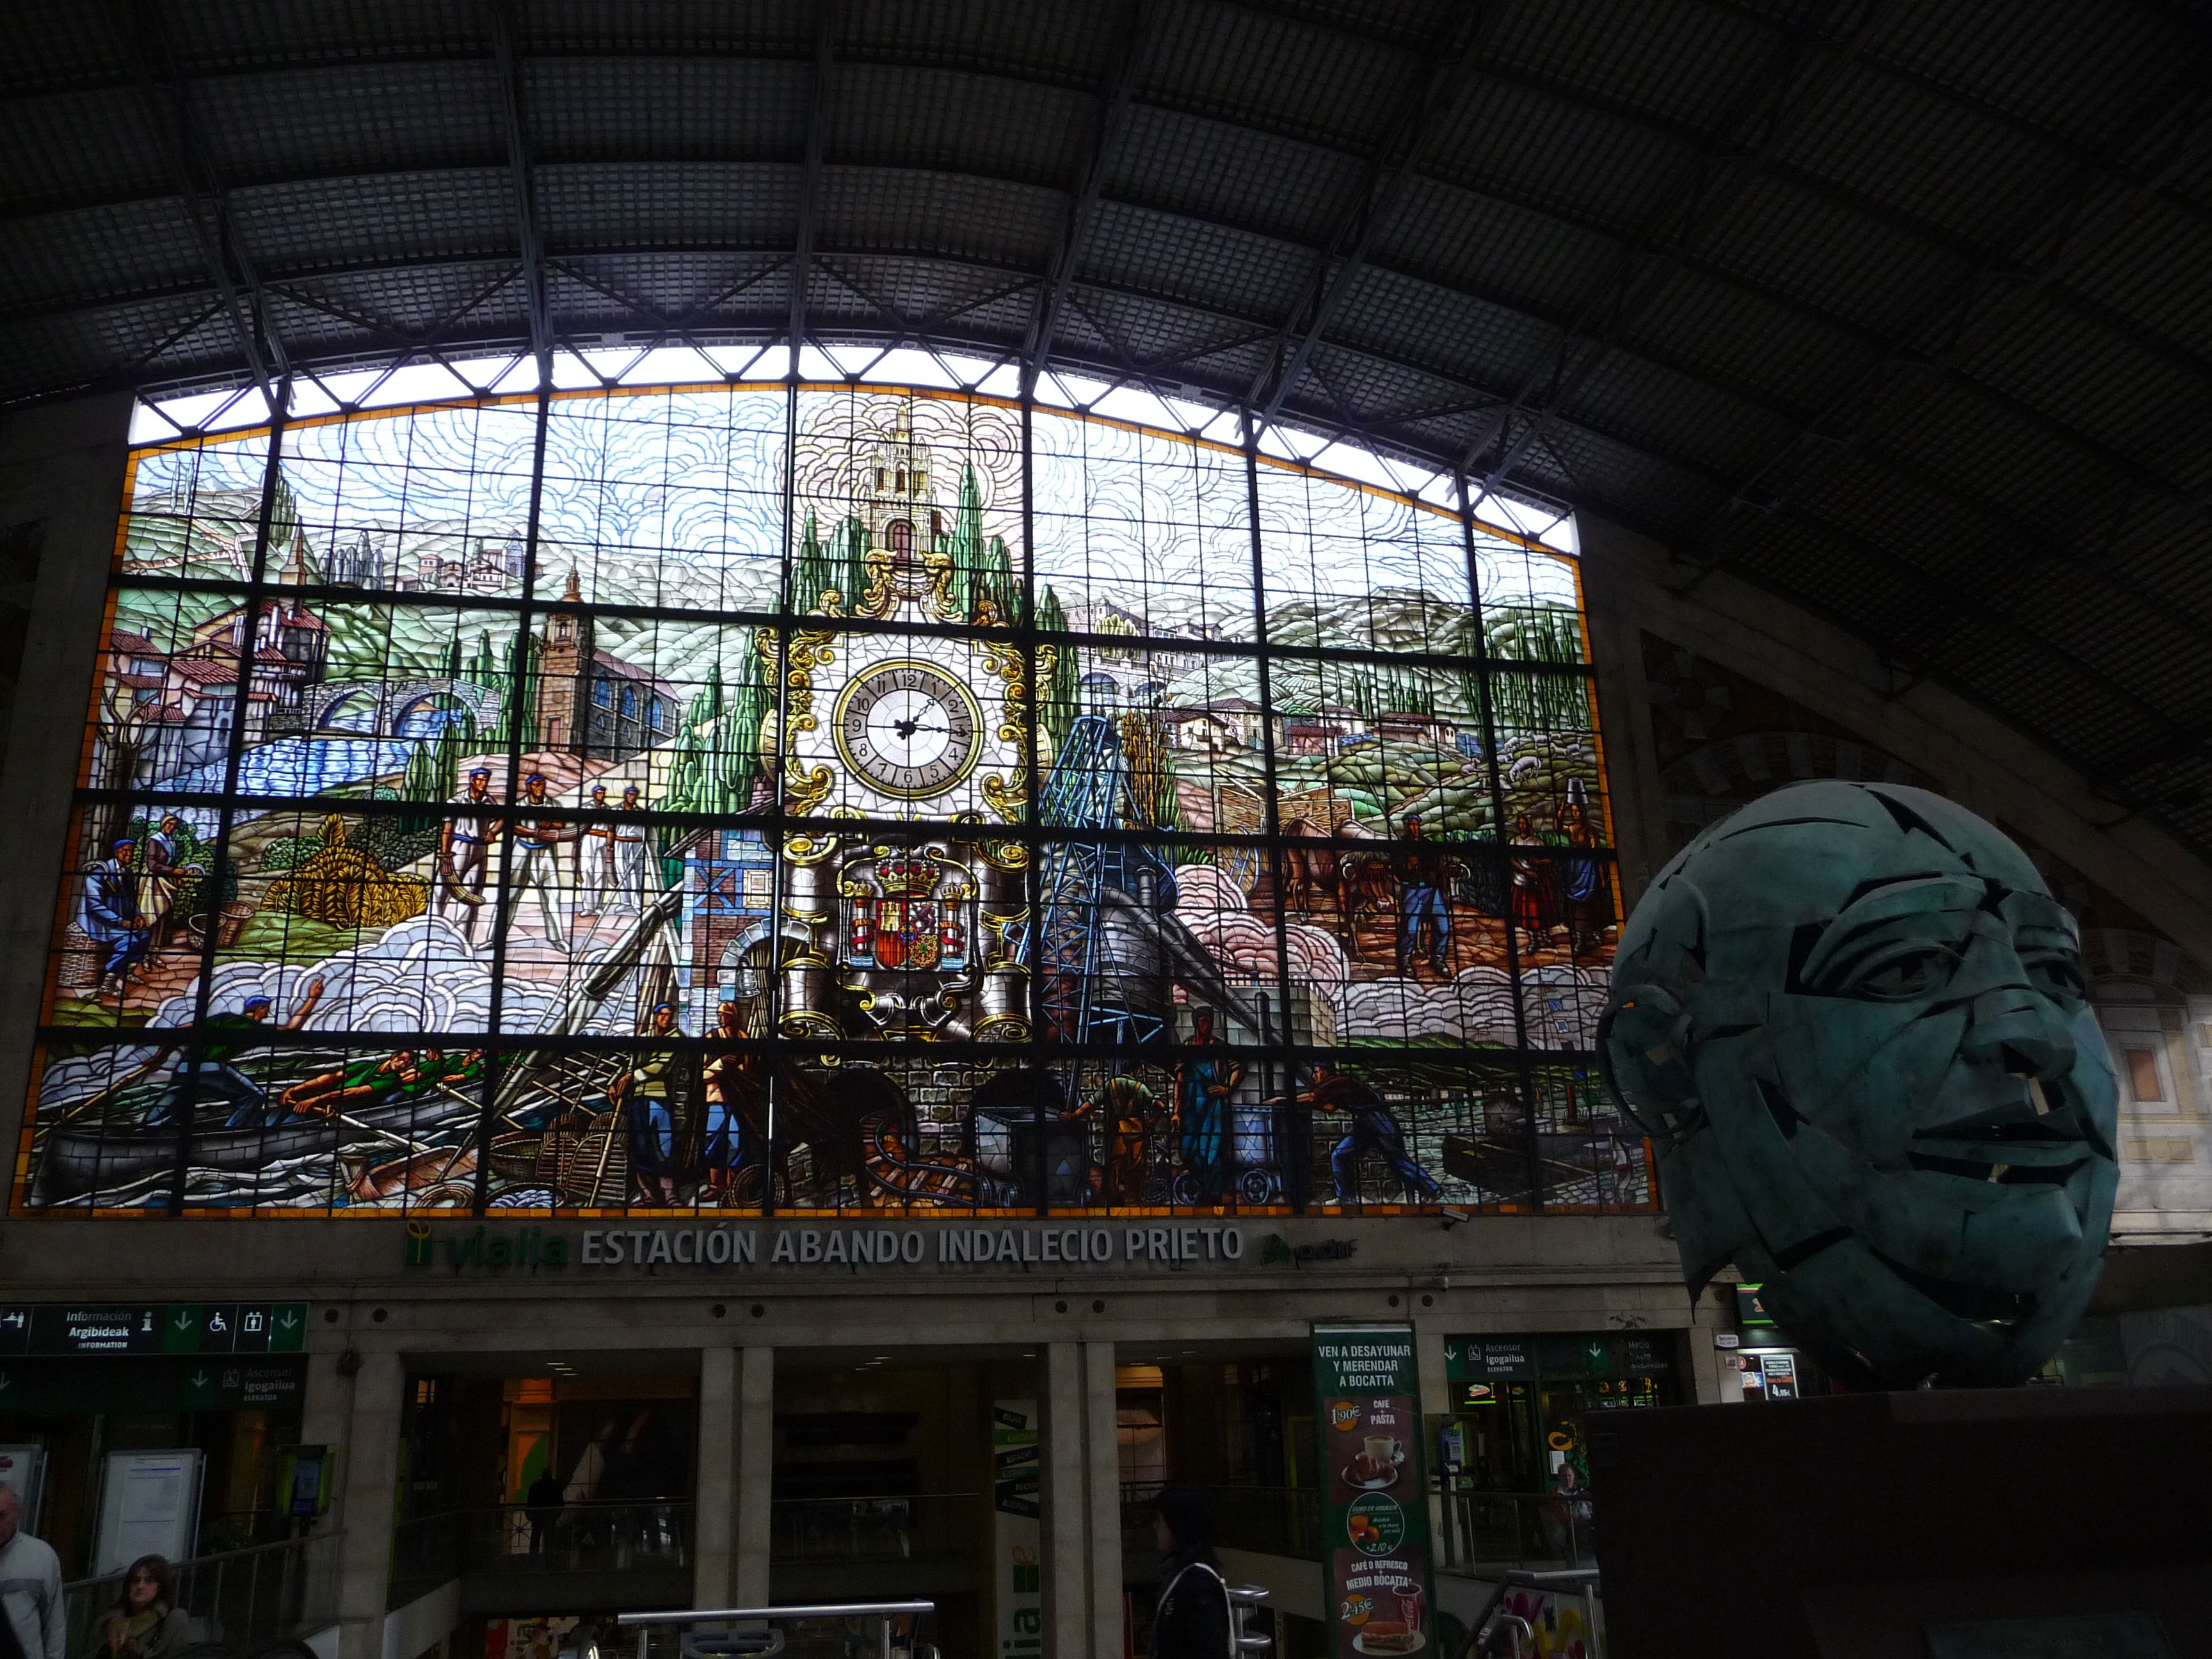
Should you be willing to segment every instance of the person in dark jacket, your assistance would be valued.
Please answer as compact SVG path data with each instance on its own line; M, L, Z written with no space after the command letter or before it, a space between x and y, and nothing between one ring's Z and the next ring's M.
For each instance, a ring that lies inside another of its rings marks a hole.
M1234 1659L1233 1626L1228 1589L1212 1546L1213 1516L1210 1499L1202 1489L1187 1486L1165 1488L1158 1498L1153 1534L1162 1556L1151 1647L1152 1659Z

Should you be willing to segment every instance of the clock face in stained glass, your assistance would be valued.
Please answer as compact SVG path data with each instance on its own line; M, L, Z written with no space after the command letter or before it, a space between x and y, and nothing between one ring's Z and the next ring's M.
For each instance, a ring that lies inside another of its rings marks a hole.
M978 760L981 710L969 690L939 668L921 661L893 659L862 669L839 696L835 715L836 742L846 763L872 788L887 796L912 799L939 796L966 778Z

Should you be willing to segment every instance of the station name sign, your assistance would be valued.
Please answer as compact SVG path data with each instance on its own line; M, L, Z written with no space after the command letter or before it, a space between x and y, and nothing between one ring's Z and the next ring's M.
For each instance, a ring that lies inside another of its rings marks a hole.
M1233 1265L1246 1259L1243 1229L1232 1225L1115 1226L1037 1224L933 1228L731 1224L581 1229L575 1236L533 1226L504 1229L483 1226L441 1234L418 1219L407 1224L406 1262L411 1267L444 1267L453 1272L509 1268L527 1272L574 1267L651 1272L662 1268L840 1268L855 1272L981 1266L1031 1268L1142 1264L1176 1268Z

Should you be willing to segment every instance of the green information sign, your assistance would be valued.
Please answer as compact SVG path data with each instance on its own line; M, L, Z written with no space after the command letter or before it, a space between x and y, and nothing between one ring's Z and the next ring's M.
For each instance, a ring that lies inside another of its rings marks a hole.
M0 1357L230 1353L296 1353L303 1351L309 1306L304 1302L114 1306L76 1304L0 1305Z
M1414 1336L1407 1326L1316 1327L1313 1338L1331 1652L1334 1659L1379 1659L1422 1652L1430 1644L1433 1613L1428 1519Z

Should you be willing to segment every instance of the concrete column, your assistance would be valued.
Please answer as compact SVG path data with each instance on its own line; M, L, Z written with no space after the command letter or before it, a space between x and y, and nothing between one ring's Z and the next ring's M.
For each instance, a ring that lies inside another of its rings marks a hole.
M769 1604L771 1592L770 1557L775 1350L763 1345L736 1350L737 1418L733 1438L736 1455L734 1540L730 1605L758 1606Z
M1429 1419L1450 1413L1452 1407L1445 1352L1447 1331L1442 1322L1432 1318L1415 1322L1418 1401L1422 1461L1425 1468L1434 1474L1438 1465L1439 1448L1429 1428ZM1433 1491L1427 1495L1432 1547L1440 1560L1444 1555L1448 1518L1444 1499Z
M126 392L21 410L0 419L0 610L28 605L21 664L0 663L0 681L7 681L0 796L9 803L9 852L0 868L0 1139L15 1145L57 916L57 873L66 866L72 796L83 744L123 497L131 396Z
M338 1374L339 1352L336 1349L310 1353L307 1358L307 1374L301 1433L302 1444L339 1447L337 1481L330 1508L311 1528L317 1535L338 1529L343 1509L344 1482L349 1461L344 1449L349 1442L353 1389L350 1381Z
M698 1395L697 1464L695 1486L694 1582L692 1605L700 1608L732 1605L738 1494L738 1352L726 1347L709 1347L702 1352Z
M1111 1342L1090 1342L1081 1345L1085 1465L1088 1493L1090 1640L1086 1659L1121 1659L1125 1651L1121 1535L1119 1437L1115 1387L1115 1355Z
M1085 1444L1086 1392L1083 1344L1065 1340L1044 1345L1040 1437L1042 1575L1044 1659L1091 1659L1092 1637L1088 1463Z
M340 1630L339 1659L381 1659L391 1558L404 1381L402 1358L395 1352L366 1353L353 1382L352 1404L343 1456L338 1607Z

